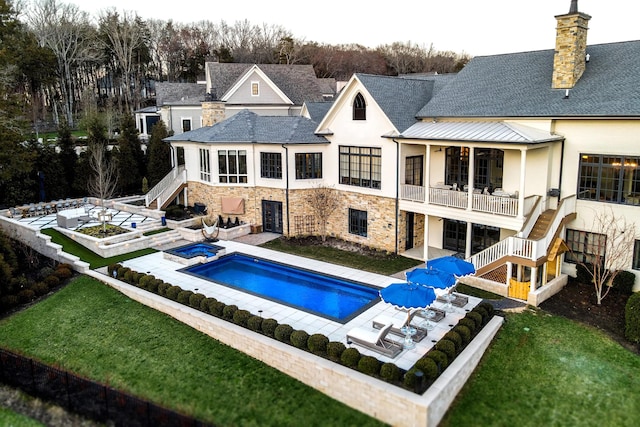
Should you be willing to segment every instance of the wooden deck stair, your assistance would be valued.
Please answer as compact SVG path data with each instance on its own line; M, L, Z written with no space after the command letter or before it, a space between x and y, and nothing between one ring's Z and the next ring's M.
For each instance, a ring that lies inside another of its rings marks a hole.
M536 222L528 237L526 237L530 240L538 240L546 236L548 232L551 222L553 219L555 212L554 210L547 210L541 213Z

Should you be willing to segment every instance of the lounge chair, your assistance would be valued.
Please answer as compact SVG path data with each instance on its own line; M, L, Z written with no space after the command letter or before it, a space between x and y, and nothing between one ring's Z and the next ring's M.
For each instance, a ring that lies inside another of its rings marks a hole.
M373 329L380 329L384 326L390 324L393 326L389 332L404 337L407 335L401 329L408 324L415 328L416 332L412 337L415 342L419 342L427 336L428 331L424 328L411 323L414 317L420 310L415 310L408 316L404 316L403 320L384 315L380 315L373 319L372 323Z
M436 323L440 321L446 316L446 312L443 310L432 306L428 310L432 311L435 315L434 314L433 318L427 319L434 323ZM424 310L420 310L414 315L417 317L427 320L426 316L425 318Z
M386 337L394 325L391 323L378 330L372 329L373 330L357 327L352 329L346 334L347 343L352 342L391 358L397 357L402 351L402 345L387 338Z

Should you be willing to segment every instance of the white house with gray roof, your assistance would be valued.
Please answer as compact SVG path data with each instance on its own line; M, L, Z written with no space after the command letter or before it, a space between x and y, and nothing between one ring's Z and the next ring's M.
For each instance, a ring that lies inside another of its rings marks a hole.
M305 194L319 184L333 187L342 203L329 219L329 233L335 237L425 260L436 254L451 253L472 260L478 271L471 284L538 305L566 284L567 274L575 274L576 261L589 261L606 252L606 245L595 244L616 241L593 225L598 212L609 211L640 231L640 40L589 46L586 41L589 15L578 11L574 0L568 14L558 15L556 49L479 57L473 58L459 74L390 77L355 74L324 113L327 106L309 102L298 121L242 112L209 128L206 138L199 139L188 134L168 139L174 148L185 150L187 177L184 194L191 202L204 201L216 212L223 197L243 198L246 208L241 219L290 236L317 233L317 220L305 202ZM623 269L640 273L640 235L635 235L635 246L625 259ZM309 131L315 138L306 139L301 133Z

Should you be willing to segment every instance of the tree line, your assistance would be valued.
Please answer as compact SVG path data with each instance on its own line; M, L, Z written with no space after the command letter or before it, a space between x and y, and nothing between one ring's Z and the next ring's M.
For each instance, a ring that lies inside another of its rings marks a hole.
M132 12L105 8L95 18L73 4L55 0L0 0L0 180L0 205L9 205L21 200L29 200L31 189L37 187L38 171L43 172L46 186L59 182L60 190L48 189L50 195L70 196L84 192L76 181L82 173L73 173L71 149L64 147L66 131L82 129L88 132L88 142L112 138L116 129L121 132L116 143L122 156L129 148L121 146L121 141L133 136L136 129L126 130L134 110L155 104L154 82L195 82L204 78L205 61L253 63L312 64L318 77L346 80L355 72L388 75L419 73L447 73L459 71L470 58L464 54L437 51L432 45L427 48L410 43L397 42L371 49L355 44L329 45L299 39L282 26L269 24L256 25L245 20L230 24L222 20L215 22L204 20L188 24L158 20L144 20ZM51 146L37 143L43 131L59 131L61 137ZM140 177L128 178L120 177L119 191L125 192L131 189L125 182L136 181L140 187ZM57 175L52 156L65 165L65 176ZM141 175L145 176L145 155L136 160ZM105 129L105 137L101 136L96 127ZM131 148L133 154L139 156L138 150Z

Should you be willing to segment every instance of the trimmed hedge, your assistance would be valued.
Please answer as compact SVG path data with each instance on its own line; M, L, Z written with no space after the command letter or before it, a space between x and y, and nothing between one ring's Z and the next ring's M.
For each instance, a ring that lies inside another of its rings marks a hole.
M325 335L316 333L311 335L308 340L308 348L312 353L317 354L325 354L327 351L327 347L329 340Z
M280 324L275 328L274 333L274 338L279 341L286 343L289 343L290 341L291 334L293 333L293 327L287 324Z
M379 374L380 370L380 362L376 357L370 356L365 355L360 358L357 365L359 371L368 375L374 376Z
M640 292L633 293L627 301L625 308L625 336L628 341L635 343L640 343Z
M340 359L342 364L352 368L356 368L359 362L361 355L357 348L349 347L344 350L341 355Z
M297 348L307 350L307 343L309 339L309 335L306 331L302 330L296 330L291 333L289 339L291 344Z
M277 320L270 318L266 319L262 322L262 330L265 335L269 337L273 338L275 334L275 330L278 325L278 324Z
M398 381L400 377L401 372L399 367L393 363L388 362L383 364L380 368L380 377L384 379L385 381L393 383Z
M234 312L233 317L233 323L234 323L241 326L246 327L248 319L252 316L250 312L246 310L239 309Z
M346 349L345 343L332 341L327 344L327 354L330 359L334 361L341 361L341 357L343 353Z

